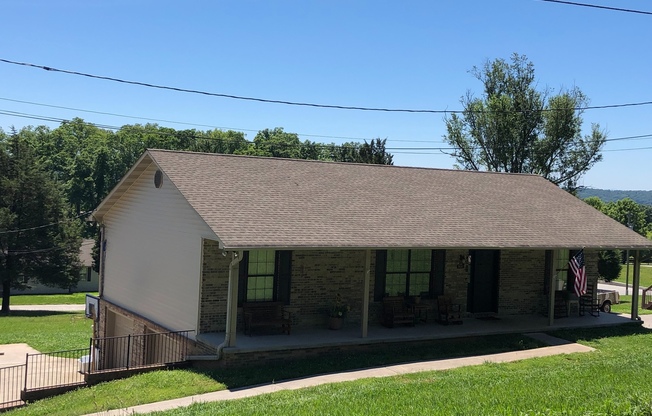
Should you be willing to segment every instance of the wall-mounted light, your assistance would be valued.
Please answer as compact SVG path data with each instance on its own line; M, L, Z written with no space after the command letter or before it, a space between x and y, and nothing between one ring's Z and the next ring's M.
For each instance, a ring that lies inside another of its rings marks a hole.
M471 263L471 255L466 256L464 255L460 255L458 260L457 267L459 269L464 269L467 271L469 270L469 266Z

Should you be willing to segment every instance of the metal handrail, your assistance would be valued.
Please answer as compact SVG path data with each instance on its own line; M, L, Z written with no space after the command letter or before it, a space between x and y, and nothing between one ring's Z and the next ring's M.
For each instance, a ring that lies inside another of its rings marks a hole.
M641 304L641 308L644 309L652 309L652 285L642 291Z

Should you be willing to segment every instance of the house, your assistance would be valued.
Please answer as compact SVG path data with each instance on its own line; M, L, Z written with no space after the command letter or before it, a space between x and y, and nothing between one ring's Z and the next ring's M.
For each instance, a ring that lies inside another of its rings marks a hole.
M101 226L103 239L99 315L95 336L106 337L162 331L192 330L197 351L229 355L245 343L262 352L266 339L285 340L307 331L325 328L326 311L338 295L350 308L346 325L357 330L353 342L361 343L381 330L382 299L387 295L420 296L428 303L443 293L460 306L464 316L513 316L554 319L555 307L572 287L573 277L568 271L568 261L575 251L584 248L589 285L596 283L598 250L613 248L637 250L652 249L651 242L537 175L399 167L153 150L148 149L92 214ZM279 301L292 311L292 336L243 336L243 302Z
M99 274L93 268L92 250L95 243L94 239L83 239L80 249L79 259L82 266L80 272L80 279L74 287L66 288L50 287L27 277L25 282L31 287L24 290L13 290L12 295L35 294L58 294L84 292L97 292L99 285Z

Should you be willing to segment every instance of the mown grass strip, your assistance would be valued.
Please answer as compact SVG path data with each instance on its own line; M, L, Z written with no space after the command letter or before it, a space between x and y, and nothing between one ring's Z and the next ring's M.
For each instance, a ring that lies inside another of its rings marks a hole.
M36 295L12 295L10 299L10 305L46 305L85 304L86 293L74 293L72 294L58 294ZM88 292L92 295L97 296L97 292Z

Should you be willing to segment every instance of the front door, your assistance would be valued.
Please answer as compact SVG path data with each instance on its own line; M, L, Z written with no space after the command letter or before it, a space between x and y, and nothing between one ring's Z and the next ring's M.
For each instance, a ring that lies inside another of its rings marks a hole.
M469 312L478 313L497 312L498 288L499 250L470 250L471 263L468 306Z

